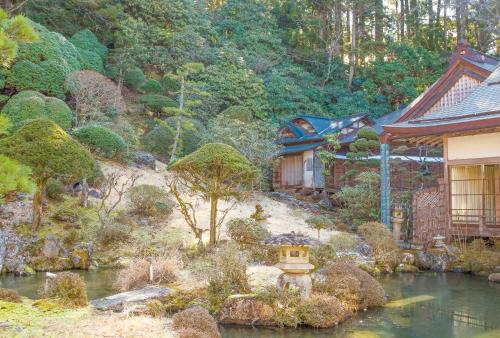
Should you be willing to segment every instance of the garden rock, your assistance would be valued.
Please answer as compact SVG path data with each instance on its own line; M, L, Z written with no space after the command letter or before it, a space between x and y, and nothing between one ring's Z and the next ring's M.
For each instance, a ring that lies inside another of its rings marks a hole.
M0 230L0 272L12 272L19 275L22 275L30 271L29 267L25 263L31 259L28 249L27 248L38 240L38 238L34 236L20 236L9 225Z
M0 206L0 225L5 226L15 226L23 224L30 224L32 221L32 202L28 201L14 201Z
M500 283L500 273L493 273L488 276L488 280L491 282Z
M417 266L422 269L443 272L449 271L451 263L451 259L447 251L441 250L431 250L433 251L418 252L416 262L417 260Z
M149 300L162 298L172 293L172 290L168 288L163 288L151 286L137 290L130 291L117 294L103 298L91 301L92 306L97 309L105 311L110 310L117 312L122 312L126 308L133 306L145 304Z
M254 297L246 295L234 295L225 300L222 306L219 317L219 322L223 324L248 325L262 325L267 326L276 324L273 319L275 314L273 308L269 305L260 300L254 298Z
M81 243L77 244L71 252L70 257L74 268L80 268L78 269L88 270L92 263L92 258L93 246L94 246L92 242L88 243Z
M415 262L415 258L413 254L411 253L406 252L404 253L403 254L402 263L405 264L413 265Z
M48 258L51 258L58 257L60 253L60 249L59 242L56 236L51 234L46 236L44 240L44 244L42 250L42 255Z
M414 273L419 272L419 269L416 267L412 265L408 264L400 264L400 265L396 267L395 271L397 272L408 273Z
M88 196L91 197L98 199L101 199L101 193L96 190L93 189L89 191Z
M156 170L156 160L154 156L152 154L145 152L144 152L139 151L134 154L134 161L137 166L137 167L142 168L144 167Z

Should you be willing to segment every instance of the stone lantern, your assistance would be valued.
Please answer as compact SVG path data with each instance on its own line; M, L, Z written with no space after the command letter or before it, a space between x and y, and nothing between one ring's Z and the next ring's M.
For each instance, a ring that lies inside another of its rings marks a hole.
M404 213L402 205L398 204L397 204L392 211L392 215L391 220L393 231L393 239L397 241L401 239L401 228L402 224L404 221Z
M311 295L312 283L309 273L315 267L309 261L309 252L310 246L317 243L317 241L307 236L297 233L289 233L273 236L265 240L265 244L279 246L279 262L275 266L284 271L278 278L278 289L286 289L290 287L296 287L300 291L302 298L307 298Z

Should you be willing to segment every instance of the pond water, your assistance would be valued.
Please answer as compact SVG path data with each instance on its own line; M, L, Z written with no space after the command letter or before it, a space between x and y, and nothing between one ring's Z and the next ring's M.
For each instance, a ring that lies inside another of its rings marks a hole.
M379 278L393 306L360 312L354 317L333 329L319 330L309 328L287 329L239 327L229 326L221 328L223 338L284 338L341 337L358 338L391 337L397 338L404 337L420 338L473 337L478 338L495 337L500 338L500 284L489 283L485 277L477 277L465 274L451 273L422 273L418 274L398 274ZM96 271L74 271L84 277L87 283L89 299L94 299L114 294L111 287L116 271L112 269L100 269ZM16 277L11 274L0 276L0 287L16 289L21 295L31 298L36 298L38 289L44 284L45 273L39 273L28 277Z
M375 309L359 313L354 317L333 329L317 330L308 328L292 329L277 329L226 327L222 328L222 338L268 338L357 337L361 338L388 337L400 338L405 337L420 338L473 337L480 338L493 337L500 338L500 284L488 283L487 278L455 273L422 273L420 274L404 274L384 277L380 279L389 298L389 302L400 300L405 301L391 303L395 307Z
M85 279L87 286L87 290L88 296L91 300L108 296L116 292L111 287L115 277L117 270L113 269L101 269L103 268L93 271L76 270L72 271L80 275ZM30 276L17 277L12 274L5 274L0 276L0 287L14 289L18 291L20 295L33 299L38 298L37 292L44 284L46 279L45 274L40 272Z

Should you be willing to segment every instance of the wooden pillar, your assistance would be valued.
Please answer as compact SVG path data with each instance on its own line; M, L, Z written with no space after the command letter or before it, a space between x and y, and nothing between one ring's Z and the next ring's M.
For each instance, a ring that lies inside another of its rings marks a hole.
M385 224L389 228L391 228L391 203L390 170L389 158L390 156L390 134L383 133L380 138L380 159L381 157L380 164L381 165L380 172L381 200L381 223Z

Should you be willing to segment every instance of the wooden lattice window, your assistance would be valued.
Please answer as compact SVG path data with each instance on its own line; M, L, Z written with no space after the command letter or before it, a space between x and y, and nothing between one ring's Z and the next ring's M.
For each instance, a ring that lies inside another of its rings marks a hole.
M500 222L500 166L497 164L489 164L485 165L472 165L450 166L450 197L452 222L455 224L465 224L478 225L481 223L485 225L495 225Z

